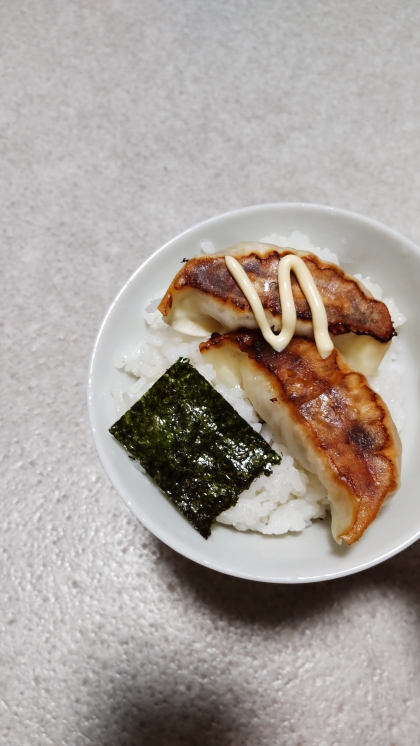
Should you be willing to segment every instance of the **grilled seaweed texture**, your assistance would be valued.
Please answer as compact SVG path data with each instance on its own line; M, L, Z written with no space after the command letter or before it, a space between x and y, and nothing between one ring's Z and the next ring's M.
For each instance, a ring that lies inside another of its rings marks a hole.
M240 494L261 473L271 474L271 465L280 463L280 457L185 358L180 358L146 393L135 405L110 428L110 432L124 447L130 456L137 460L193 526L205 538L209 537L212 524L218 515L235 504Z

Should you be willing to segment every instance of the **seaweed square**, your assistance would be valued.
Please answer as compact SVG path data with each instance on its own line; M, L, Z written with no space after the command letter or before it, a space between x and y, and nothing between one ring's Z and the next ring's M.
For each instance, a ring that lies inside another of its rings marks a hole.
M272 465L280 463L280 457L185 358L180 358L110 429L111 434L122 444L132 458L138 461L179 510L205 539L209 537L212 524L220 513L235 505L240 494L262 473L270 474Z

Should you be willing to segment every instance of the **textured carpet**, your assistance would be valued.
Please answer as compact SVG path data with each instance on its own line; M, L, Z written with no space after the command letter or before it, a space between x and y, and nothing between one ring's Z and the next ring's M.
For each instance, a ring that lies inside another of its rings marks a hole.
M219 575L183 559L154 538L130 514L103 474L89 431L85 399L87 368L93 341L106 308L134 269L164 242L203 219L234 208L263 202L302 201L336 205L373 217L420 242L420 45L420 5L406 0L371 2L240 0L94 0L6 0L0 6L0 148L2 426L1 430L0 743L6 746L120 746L354 746L412 746L419 742L420 548L417 544L383 565L345 580L300 587L261 585Z

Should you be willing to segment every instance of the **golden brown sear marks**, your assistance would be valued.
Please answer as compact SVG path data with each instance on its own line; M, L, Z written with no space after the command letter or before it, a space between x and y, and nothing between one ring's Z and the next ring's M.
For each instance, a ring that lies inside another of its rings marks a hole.
M382 342L387 342L396 334L387 308L384 303L368 296L355 279L349 276L336 265L324 262L312 254L300 254L311 273L325 305L330 332L335 335L350 332L369 335ZM236 328L241 326L241 313L245 315L252 312L247 300L226 267L224 255L196 257L188 261L177 274L158 307L164 316L168 316L178 294L189 289L199 291L230 307L235 313L235 318L238 322ZM265 310L270 312L275 319L281 317L281 308L278 286L278 266L280 258L295 251L287 249L280 249L267 245L265 254L261 254L261 247L266 245L258 244L259 252L242 255L234 253L235 257L243 267L257 291ZM298 320L311 322L311 310L293 273L292 276L292 288Z
M227 345L237 352L246 353L254 383L247 395L252 399L255 393L256 409L267 408L261 415L274 427L277 415L281 429L286 422L288 432L293 430L321 481L327 489L330 497L334 524L334 509L350 518L347 526L339 521L341 528L335 538L351 544L357 541L376 516L385 499L398 489L401 449L400 440L386 406L382 400L369 386L365 377L349 368L340 354L336 350L326 359L321 358L313 341L295 337L283 352L275 352L265 341L259 331L242 330L214 337L200 346L202 352L220 349ZM270 404L259 404L259 392L264 387Z

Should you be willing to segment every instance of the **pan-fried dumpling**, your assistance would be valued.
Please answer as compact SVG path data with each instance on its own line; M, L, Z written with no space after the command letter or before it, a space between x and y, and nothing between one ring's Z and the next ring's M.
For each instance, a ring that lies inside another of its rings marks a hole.
M281 330L281 307L278 285L278 265L281 258L290 253L298 254L311 272L325 307L330 331L334 335L353 332L359 335L369 335L383 343L388 342L395 334L389 311L384 303L373 298L358 280L348 275L336 265L323 261L314 255L264 244L247 242L240 244L222 253L194 258L185 263L172 282L158 307L167 322L180 331L199 336L221 330L230 331L239 328L256 328L257 324L248 302L227 268L224 257L228 254L234 256L244 269L259 295L270 327L277 331ZM298 319L296 335L313 337L311 312L307 301L296 279L292 275L292 289Z
M240 384L259 415L306 469L315 473L326 488L331 502L332 532L336 541L351 544L357 541L376 516L384 501L395 493L399 485L401 450L400 439L385 403L369 386L363 375L350 369L339 352L335 350L327 359L321 359L313 340L295 337L283 352L275 352L265 341L259 331L240 330L222 335L215 335L208 341L200 345L201 352L228 385Z

